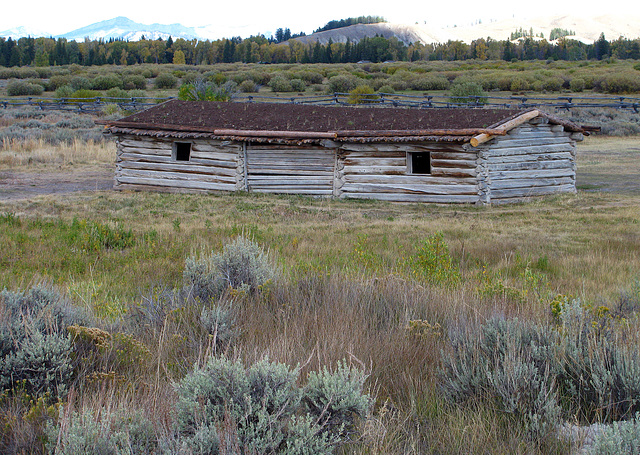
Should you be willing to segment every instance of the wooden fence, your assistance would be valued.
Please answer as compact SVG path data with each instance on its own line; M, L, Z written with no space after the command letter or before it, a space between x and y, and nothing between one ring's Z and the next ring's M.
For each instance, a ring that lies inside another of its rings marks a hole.
M234 102L268 102L325 105L340 105L355 104L385 107L439 108L447 107L500 108L526 108L535 107L559 110L570 110L576 108L607 108L620 109L640 113L640 98L621 96L579 96L541 97L513 96L508 97L486 96L455 97L434 95L412 95L379 93L368 95L354 95L347 93L335 93L331 95L307 96L269 96L241 94L233 97ZM44 110L61 110L91 113L102 111L107 105L116 105L125 111L138 111L174 98L170 97L158 98L118 98L102 97L79 99L62 98L58 99L29 97L23 98L0 99L0 108L5 108L30 106Z

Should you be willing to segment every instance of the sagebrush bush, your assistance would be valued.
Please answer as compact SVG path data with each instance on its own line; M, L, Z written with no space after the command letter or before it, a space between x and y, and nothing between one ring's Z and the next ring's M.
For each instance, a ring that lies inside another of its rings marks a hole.
M46 446L48 453L63 455L80 455L84 454L107 455L142 455L154 453L159 449L158 439L153 425L149 419L140 412L120 410L115 412L105 409L98 413L88 410L80 412L71 412L65 415L62 408L57 424L47 426L47 442Z
M351 367L341 360L334 372L324 367L320 372L313 372L309 373L302 400L305 408L309 415L313 416L322 429L322 433L327 433L331 439L342 439L348 437L357 431L357 424L359 420L366 418L372 403L370 397L363 393L364 383L367 377L361 370Z
M238 87L236 83L232 81L228 81L222 84L217 84L212 82L208 82L198 78L194 83L188 83L181 86L178 95L179 99L189 101L229 101L238 91Z
M450 93L450 102L458 104L474 103L483 104L487 102L487 96L481 85L476 82L468 81L464 82L459 82L452 85Z
M9 390L18 387L31 394L39 396L49 393L52 398L65 396L73 374L72 353L72 343L66 331L67 327L76 324L85 324L91 320L86 312L75 306L50 287L42 285L37 285L24 292L15 292L4 290L0 293L0 305L3 315L0 319L0 390Z
M635 417L628 421L616 422L608 426L601 426L593 444L585 452L590 455L606 455L635 454L640 453L640 414L636 413Z
M172 73L164 72L159 74L154 80L154 87L158 89L170 89L175 88L178 82L178 78L176 78Z
M193 256L187 259L183 275L185 283L191 290L194 297L207 301L218 297L228 288L250 292L254 292L275 278L274 266L267 253L256 243L243 237L239 237L234 241L224 246L222 253L214 253L197 258Z
M346 75L342 74L333 76L328 79L328 93L347 93L356 88L360 80L358 77L351 75Z
M105 91L113 88L117 88L122 89L124 84L122 79L120 75L111 73L112 74L101 75L96 77L91 81L92 83L91 88L94 90L98 90Z
M462 331L452 335L452 350L443 354L443 365L441 375L441 385L446 397L455 402L464 402L477 399L486 400L502 412L512 416L525 427L533 438L544 438L553 432L560 416L560 412L554 388L552 366L554 339L555 334L545 327L515 319L507 320L494 318L487 321L478 331Z
M19 80L12 80L7 84L6 89L8 96L38 96L43 93L44 89L41 85L25 81Z
M293 88L290 80L282 75L277 75L272 77L268 84L273 92L292 92Z
M203 368L195 370L180 381L176 387L177 395L175 426L182 446L199 453L217 454L221 439L227 441L226 445L236 446L249 453L276 453L283 454L306 453L331 453L333 447L345 443L356 430L358 421L368 415L371 399L361 391L366 376L358 370L341 363L335 373L324 370L317 374L310 374L307 385L302 389L298 386L299 367L291 369L285 365L264 359L246 368L238 361L212 357Z

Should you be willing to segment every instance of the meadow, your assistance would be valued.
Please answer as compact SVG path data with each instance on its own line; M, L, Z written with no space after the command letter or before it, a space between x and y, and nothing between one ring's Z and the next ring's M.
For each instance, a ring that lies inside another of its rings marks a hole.
M304 388L325 369L338 375L342 360L348 365L347 388L356 398L368 397L367 406L347 408L354 429L329 445L329 453L569 453L582 443L560 438L554 428L567 422L584 425L633 418L636 394L627 400L631 407L620 410L600 395L594 403L557 385L549 387L559 402L555 414L527 395L511 407L493 385L467 387L464 399L451 391L460 385L463 334L478 343L494 321L520 321L555 335L569 333L570 324L562 317L574 310L627 353L637 351L640 298L640 266L639 149L636 137L593 137L581 143L578 152L578 193L501 206L447 206L238 194L200 195L98 191L0 201L0 282L4 341L11 303L42 292L68 315L80 310L85 316L59 328L71 344L60 366L60 378L43 385L27 374L21 382L3 378L0 448L3 453L72 453L104 447L104 453L206 453L203 434L196 432L200 446L179 425L186 388L196 371L207 369L211 358L235 360L249 369L267 360L297 372L293 382ZM116 151L111 141L62 143L6 141L0 158L0 172L56 172L76 175L112 164ZM195 292L214 278L193 266L211 255L221 255L240 238L256 245L268 276L259 286L237 285L206 294ZM219 453L260 453L240 423L215 421ZM501 384L514 397L524 391L512 385L527 378L526 388L532 388L529 376L515 376ZM306 453L283 448L285 443L261 452ZM283 434L296 427L290 417L278 430ZM44 333L51 337L55 331L50 320ZM532 424L531 415L541 417L545 425Z

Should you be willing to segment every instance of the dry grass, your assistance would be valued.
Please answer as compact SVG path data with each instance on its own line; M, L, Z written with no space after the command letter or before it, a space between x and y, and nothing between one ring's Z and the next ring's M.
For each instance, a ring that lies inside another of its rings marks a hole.
M43 139L17 140L10 140L5 138L0 149L0 168L11 168L42 164L68 165L73 164L113 163L115 159L115 144L111 142L98 142L75 139L70 143L64 143L53 145Z
M297 197L238 194L192 195L120 192L42 196L26 201L0 202L1 225L0 287L19 288L46 277L67 290L75 302L97 310L114 331L126 328L126 315L155 285L169 289L181 286L185 259L196 252L217 249L240 234L251 237L270 250L282 273L281 278L258 297L237 295L233 303L239 336L227 353L251 362L268 355L271 360L304 365L303 373L333 364L342 357L363 366L370 375L368 389L376 398L376 409L361 440L351 450L356 453L567 453L568 446L541 447L527 441L523 430L493 409L477 404L459 408L444 401L438 391L437 372L450 331L473 326L496 314L544 321L550 317L549 301L558 293L580 296L584 301L613 307L624 289L640 276L640 212L636 194L622 184L636 168L637 140L589 138L579 149L579 182L588 182L591 174L603 175L608 191L582 189L578 194L532 200L523 204L489 207L398 204L370 201L334 201ZM191 334L188 324L167 318L152 330L147 327L128 328L152 351L146 368L125 371L123 384L95 382L76 396L73 408L105 409L138 404L149 416L157 415L159 433L170 427L172 390L169 384L207 356L212 347ZM433 284L407 270L402 259L414 254L425 237L440 231L462 276L461 282ZM86 251L70 231L74 217L134 230L136 245L119 250ZM71 158L78 163L112 159L102 155Z

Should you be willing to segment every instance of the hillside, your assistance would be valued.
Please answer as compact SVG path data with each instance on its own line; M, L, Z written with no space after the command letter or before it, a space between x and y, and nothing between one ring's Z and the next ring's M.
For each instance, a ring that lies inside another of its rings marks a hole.
M377 35L389 38L393 36L406 44L420 42L424 44L459 40L468 43L476 39L490 37L497 40L504 40L509 38L511 33L521 28L525 30L533 29L535 35L543 33L547 40L554 27L576 31L576 35L570 38L587 43L591 43L598 39L601 33L611 40L622 36L631 39L640 37L640 29L637 24L640 23L640 16L604 15L592 18L583 18L576 16L543 16L529 19L511 18L488 23L464 26L443 28L422 24L394 24L390 23L368 24L360 24L338 29L317 33L296 39L306 43L318 41L322 44L326 44L330 40L334 42L345 42L349 40L356 42L365 37L373 37Z

